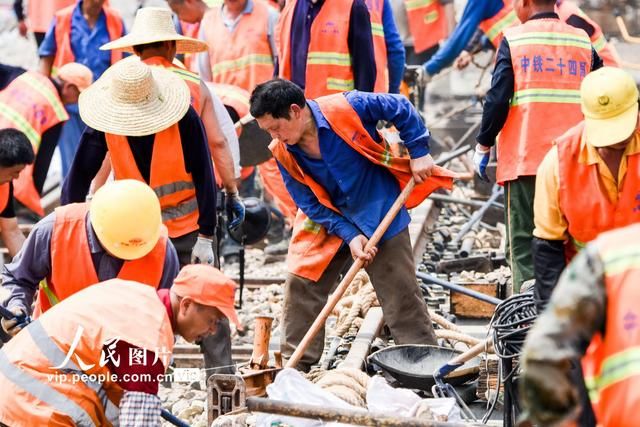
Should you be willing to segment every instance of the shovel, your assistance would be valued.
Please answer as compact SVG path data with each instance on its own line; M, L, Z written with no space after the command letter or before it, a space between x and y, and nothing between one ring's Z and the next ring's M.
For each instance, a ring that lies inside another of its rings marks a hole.
M473 358L482 353L487 349L491 347L493 339L489 338L472 347L463 353L457 356L444 365L437 369L434 373L435 384L432 388L432 393L434 397L447 398L455 398L464 416L468 419L476 421L475 417L469 408L456 391L453 386L444 382L443 378L460 367Z
M360 259L356 259L311 326L299 344L286 365L287 368L295 368L304 354L311 342L321 329L325 327L325 323L334 308L346 291L358 272L365 263ZM377 245L381 238L400 210L405 203L415 185L415 180L411 178L381 222L365 246L365 252Z

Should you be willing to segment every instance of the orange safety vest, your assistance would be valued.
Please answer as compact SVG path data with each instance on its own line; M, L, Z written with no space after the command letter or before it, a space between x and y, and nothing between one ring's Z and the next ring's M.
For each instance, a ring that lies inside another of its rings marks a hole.
M316 98L325 95L347 91L354 89L354 79L351 56L348 45L349 20L351 14L352 0L326 0L323 4L311 27L305 76L305 98ZM289 0L281 13L276 30L276 42L279 54L279 77L291 80L291 63L290 34L293 15L298 0Z
M63 9L56 13L55 36L56 44L57 48L53 64L52 74L55 74L56 70L63 65L75 61L75 56L71 47L72 15L75 8L80 6L76 4ZM103 11L105 15L108 34L111 41L115 40L121 37L123 32L123 25L122 18L116 10L103 5ZM111 50L111 65L123 58L122 52L117 50Z
M0 212L3 212L6 208L10 202L10 183L6 182L8 183L0 184Z
M201 98L201 85L200 87L201 80L198 75L184 68L177 66L169 61L162 57L157 56L155 57L148 58L142 61L147 65L163 67L170 70L184 81L187 85L189 89L191 97L191 105L198 114L200 114Z
M614 48L606 39L600 26L586 14L572 1L563 0L556 3L555 9L561 20L566 21L573 15L579 16L591 25L595 31L590 37L592 45L606 66L620 67L620 61Z
M110 360L105 345L120 341L153 353L167 369L168 356L173 350L174 336L167 310L153 288L135 282L113 279L89 287L65 300L31 323L0 350L0 423L14 427L49 426L111 426L117 423L123 390L114 379L106 362ZM147 352L146 363L154 363L154 356Z
M343 94L336 94L315 99L322 113L329 123L332 130L338 134L343 141L374 164L386 167L396 178L402 189L412 177L409 157L394 157L387 144L381 144L374 141L365 128L356 112ZM342 240L338 236L328 234L324 227L314 222L298 209L287 259L288 271L317 282L342 244ZM279 140L274 140L270 146L274 156L295 180L309 187L321 204L339 214L339 210L332 204L330 195L310 176L302 171L295 158ZM432 177L415 187L406 203L407 209L417 206L434 190L441 187L452 189L454 173L436 166Z
M640 239L640 224L634 224L627 227L607 232L599 236L595 242L599 255L604 267L604 282L606 293L606 316L604 330L604 335L599 332L594 336L582 362L584 378L599 426L608 427L623 427L635 424L636 411L640 403L640 333L638 319L637 305L640 298L640 253L638 249L638 239Z
M12 81L0 94L0 128L14 128L23 132L31 142L34 152L38 151L42 136L46 131L69 118L56 88L49 78L37 72L27 71ZM45 215L41 205L40 196L33 182L33 164L25 167L14 182L14 197L31 210L41 216Z
M580 156L583 146L583 137L584 121L558 139L557 143L559 167L559 206L568 223L568 231L576 250L581 249L587 243L593 240L601 233L615 228L619 228L640 221L640 154L634 154L627 158L628 166L622 189L617 196L617 200L611 200L602 188L600 175L597 164L588 165L579 161ZM575 196L582 193L580 197Z
M498 49L502 41L504 31L509 28L521 24L510 2L507 5L506 0L504 6L497 14L490 18L480 22L479 27L496 49Z
M191 174L186 171L179 128L177 123L156 134L152 154L149 184L159 198L162 211L163 222L168 227L168 233L171 238L180 237L198 229L199 212L195 189ZM134 179L145 182L137 166L126 136L116 135L105 133L106 142L111 156L111 162L116 179Z
M272 78L274 69L273 56L267 33L270 6L262 0L254 0L252 12L241 16L239 23L233 32L229 32L223 21L221 6L214 7L205 13L202 22L205 36L209 49L209 55L211 66L212 82L231 84L251 92L255 86Z
M498 157L497 174L497 182L502 183L513 180L521 176L534 176L542 159L551 147L554 139L582 120L580 105L580 83L591 69L592 53L591 43L585 32L556 19L536 19L506 30L505 34L510 48L515 80L514 91L507 119L498 139L497 152Z
M27 3L27 16L30 30L34 32L46 33L56 12L57 11L75 4L77 0L29 0Z
M387 49L382 19L384 0L365 0L370 16L375 61L376 65L376 79L374 87L374 92L385 93L389 92L389 77L388 66Z
M407 16L409 30L414 40L414 48L416 53L420 53L436 45L448 35L448 26L444 9L439 0L404 0Z
M197 39L199 38L200 22L195 23L191 23L180 20L179 22L180 28L180 33L185 36ZM198 68L197 57L197 53L183 53L185 68L197 74L199 72Z
M88 241L86 220L89 209L89 203L77 203L55 208L56 217L51 240L51 273L47 280L46 288L40 287L35 312L43 313L62 300L91 285L98 283L99 279L92 260ZM131 280L147 284L155 288L159 287L164 266L167 241L167 229L163 226L159 240L150 253L139 259L124 261L117 278L124 280Z

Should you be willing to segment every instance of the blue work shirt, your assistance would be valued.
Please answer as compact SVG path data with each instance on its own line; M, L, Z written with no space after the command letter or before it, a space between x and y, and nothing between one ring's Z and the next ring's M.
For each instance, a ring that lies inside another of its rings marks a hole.
M504 0L469 0L464 9L461 17L456 27L450 37L440 48L437 52L424 66L427 72L431 75L435 75L453 63L453 62L470 42L481 22L494 16L504 7Z
M70 44L75 57L75 61L88 67L93 73L94 80L98 79L111 64L111 51L108 50L104 51L98 49L110 41L106 23L106 15L102 10L93 30L89 25L82 13L82 0L77 3L72 14ZM56 19L54 18L38 51L40 57L55 56L57 49L55 34ZM123 23L123 32L122 36L126 34Z
M315 101L308 99L307 104L311 111L317 127L321 155L321 159L311 159L297 145L287 146L302 169L327 191L333 204L342 214L337 213L321 204L309 187L297 181L279 164L285 184L297 205L311 220L324 226L330 233L338 236L347 243L361 233L370 238L400 193L399 183L389 170L368 160L340 138L332 129ZM429 153L429 133L416 111L407 99L399 95L379 94L352 91L344 94L353 107L368 133L377 141L381 140L376 130L376 124L381 120L387 120L395 125L412 158L420 157ZM405 229L411 220L404 206L383 236L381 242L390 239Z
M376 72L370 16L364 0L353 0L349 22L348 41L348 46L351 57L355 89L364 91L373 92L376 78ZM325 0L318 0L314 3L310 0L299 0L296 5L293 14L290 32L291 66L291 81L304 89L306 82L306 69L311 27Z
M389 78L389 93L399 93L400 89L400 85L404 74L405 58L405 51L403 43L395 22L391 5L389 0L383 0L382 22L387 55ZM368 5L371 0L367 0Z

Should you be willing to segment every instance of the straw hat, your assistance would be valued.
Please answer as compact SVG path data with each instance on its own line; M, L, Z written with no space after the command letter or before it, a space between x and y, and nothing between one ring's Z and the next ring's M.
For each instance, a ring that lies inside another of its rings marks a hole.
M93 78L92 71L84 65L72 62L64 65L58 69L57 74L60 79L76 86L80 92L84 91L86 89L92 84Z
M133 51L133 46L163 41L176 41L176 53L188 53L201 52L207 50L207 45L203 41L181 35L176 32L172 18L172 14L169 9L154 7L146 7L138 10L130 33L120 38L110 42L100 47L101 50L121 50L132 53Z
M141 136L154 134L178 122L186 113L190 104L190 92L185 82L173 73L160 67L151 67L140 61L120 61L111 67L92 85L81 93L79 99L79 111L82 119L88 126L97 130L118 135L133 136Z

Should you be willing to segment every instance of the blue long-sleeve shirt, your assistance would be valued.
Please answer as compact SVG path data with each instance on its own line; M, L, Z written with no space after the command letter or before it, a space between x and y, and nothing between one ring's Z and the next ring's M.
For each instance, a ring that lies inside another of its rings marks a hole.
M369 12L364 0L353 0L349 21L348 46L352 61L355 89L369 92L373 91L376 78L375 60ZM306 74L307 56L310 38L311 25L317 16L325 0L318 0L314 3L310 0L299 0L296 5L293 14L290 34L291 62L291 81L304 89L306 81Z
M315 101L309 100L307 104L311 111L317 127L320 147L321 159L311 159L296 145L287 147L303 170L328 192L334 206L339 210L339 214L321 204L309 187L297 181L279 164L286 187L297 205L311 220L324 226L330 233L338 236L347 243L361 233L370 238L401 191L398 182L388 169L373 163L354 150L333 131ZM366 93L352 90L344 95L353 107L367 131L377 141L381 141L375 127L378 121L385 120L395 125L412 158L418 158L429 153L429 134L418 114L406 98L398 95ZM382 241L392 238L406 228L411 219L404 206L383 236Z
M401 81L404 73L405 57L405 51L401 37L395 23L392 8L389 0L384 0L383 5L382 20L387 56L389 76L389 93L399 93Z
M469 43L478 27L481 22L494 16L504 7L504 0L469 0L466 5L458 24L449 38L446 42L428 62L424 66L426 70L430 75L434 75L453 63L453 62Z
M94 27L91 28L82 13L82 1L79 1L73 11L71 21L71 29L70 44L75 57L75 61L87 66L93 73L94 80L98 79L102 74L111 64L111 51L105 51L99 50L100 46L109 42L110 38L107 28L105 12L101 11L100 15ZM38 52L40 57L55 56L57 49L55 34L56 19L54 19L51 24L40 47ZM126 32L123 24L123 37Z

